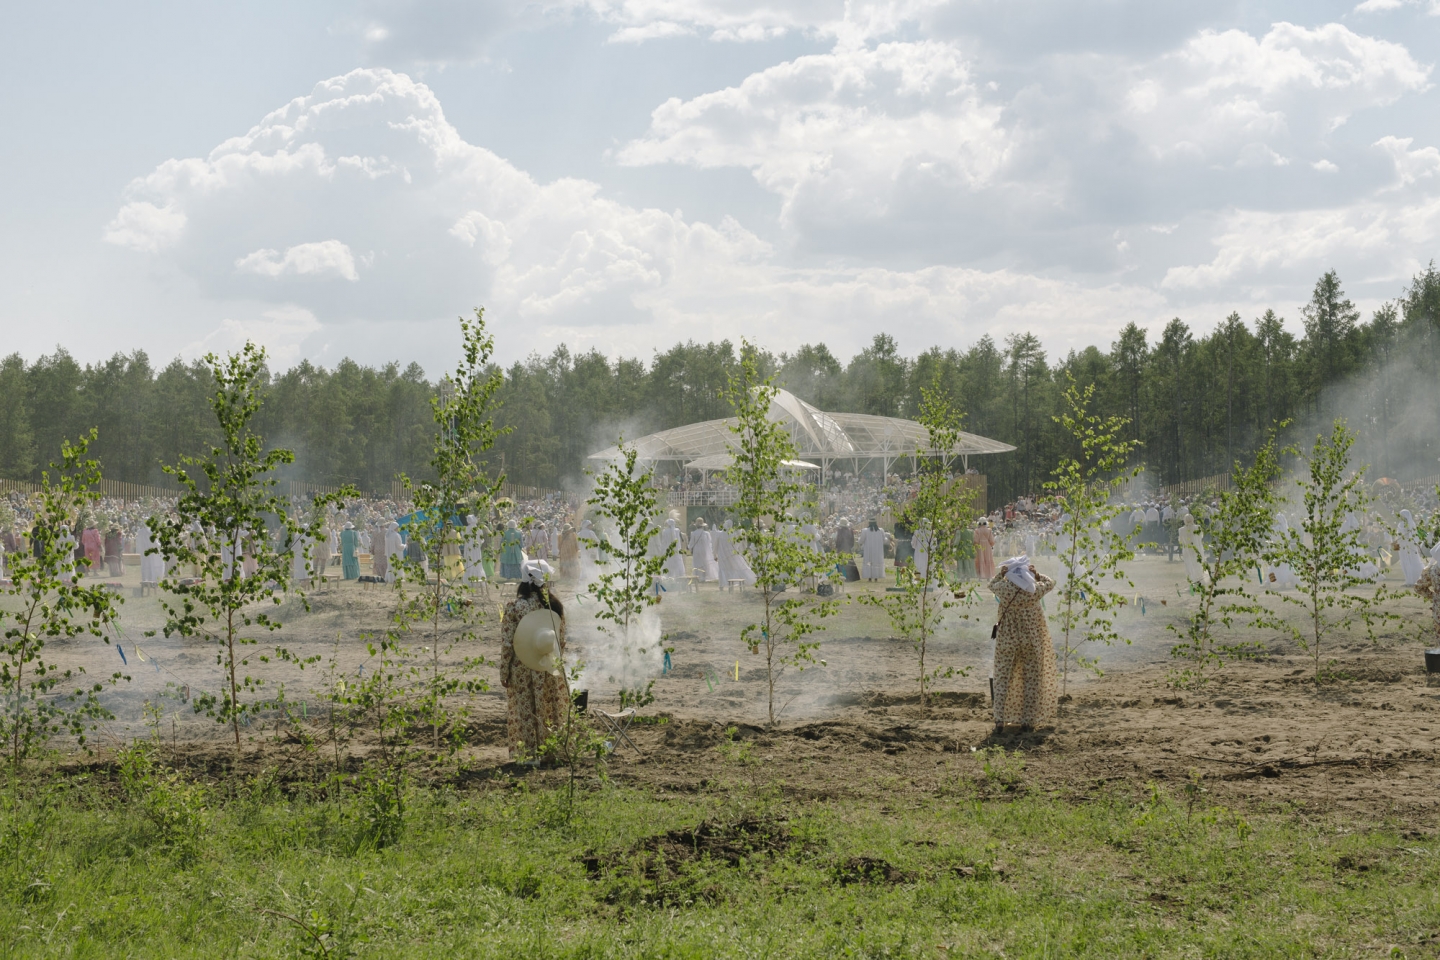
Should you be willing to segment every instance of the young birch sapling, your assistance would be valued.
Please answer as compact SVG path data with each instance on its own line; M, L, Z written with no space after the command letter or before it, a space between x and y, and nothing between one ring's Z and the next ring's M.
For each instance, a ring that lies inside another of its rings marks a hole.
M927 707L930 688L936 680L966 675L969 668L931 667L928 650L948 611L954 608L970 609L976 601L972 586L959 581L954 572L959 534L973 523L975 490L950 473L950 465L960 438L962 417L947 394L937 385L923 389L919 421L927 430L927 447L916 451L919 489L901 511L901 519L914 532L917 556L923 549L927 567L924 577L913 566L901 572L898 592L864 596L860 601L884 610L897 634L911 642L917 656L919 696L922 709Z
M1064 513L1058 532L1058 553L1064 579L1057 591L1057 611L1052 617L1058 624L1061 642L1062 690L1068 694L1068 676L1072 664L1099 674L1098 659L1079 652L1085 643L1110 644L1123 639L1114 628L1115 617L1127 598L1113 587L1121 582L1133 587L1121 565L1135 558L1129 539L1112 530L1109 522L1125 508L1110 501L1141 469L1126 466L1140 441L1123 439L1127 418L1095 416L1089 412L1095 389L1093 383L1082 390L1067 372L1068 385L1064 395L1065 412L1054 418L1070 441L1075 455L1063 456L1044 487L1061 501Z
M102 721L114 718L97 697L105 687L130 678L117 671L104 680L89 681L82 667L62 669L45 659L46 644L88 634L110 642L103 630L118 620L118 601L105 585L84 586L82 578L89 560L75 560L73 540L62 533L80 514L93 507L100 495L93 489L101 478L98 462L87 458L88 446L97 433L93 430L73 444L62 442L61 461L42 473L39 505L31 535L31 549L4 556L8 584L0 592L6 601L0 608L0 662L0 737L6 761L15 770L56 735L66 733L85 743L86 734Z
M428 727L432 750L459 748L466 709L448 704L449 698L488 690L488 683L476 673L486 661L482 655L468 653L452 663L452 655L458 646L474 647L485 607L474 601L474 591L465 574L465 553L479 546L484 528L464 522L466 514L488 520L504 475L491 477L477 456L490 449L504 432L492 422L504 376L490 362L495 344L485 325L483 308L476 308L473 319L459 318L464 358L430 401L436 432L429 464L433 479L418 485L402 474L401 483L413 505L408 536L422 545L423 561L405 554L396 576L400 599L392 625L375 654L385 661L375 683L395 695L382 700L403 714L386 722L394 732L412 724ZM418 651L410 647L406 638L422 625L429 636Z
M1256 570L1271 536L1278 496L1274 487L1280 476L1280 461L1273 432L1265 445L1258 449L1251 467L1234 466L1231 489L1219 493L1217 508L1197 517L1198 533L1191 544L1181 546L1181 550L1191 550L1205 573L1192 588L1199 598L1196 607L1182 620L1167 624L1167 629L1177 638L1170 655L1186 662L1170 676L1176 686L1202 686L1224 663L1255 656L1264 649L1258 642L1223 642L1217 634L1222 626L1227 633L1240 618L1258 628L1268 623L1269 613L1259 602L1260 586L1251 586L1251 575Z
M770 418L772 402L777 390L769 378L761 379L755 348L745 341L738 366L730 376L724 396L734 412L730 450L733 460L725 476L739 494L734 509L739 521L735 535L750 560L763 605L760 621L743 627L740 637L753 654L765 654L768 723L776 723L775 686L787 665L802 671L807 664L825 664L814 656L820 644L809 638L823 627L820 621L836 612L837 605L833 599L782 592L823 566L827 558L816 553L808 540L797 537L787 526L802 495L802 486L788 475L784 465L797 457L796 446L782 422Z
M1364 482L1365 468L1351 469L1350 452L1355 436L1343 419L1336 419L1329 436L1318 435L1310 453L1302 454L1306 468L1298 478L1303 512L1299 524L1294 524L1272 543L1264 559L1272 566L1288 564L1298 580L1294 591L1266 590L1286 605L1300 609L1304 619L1298 624L1277 614L1267 624L1287 636L1312 656L1315 680L1322 680L1322 649L1324 641L1361 622L1372 642L1377 624L1402 618L1381 608L1394 595L1383 584L1376 586L1378 569L1362 541L1360 521L1370 501Z
M595 487L587 502L597 517L608 520L613 532L610 542L611 565L587 586L600 605L595 617L603 622L598 628L621 643L620 707L641 706L653 700L653 677L640 689L641 678L634 671L650 658L647 643L663 643L663 638L641 637L641 616L661 599L654 587L679 544L672 541L657 553L651 549L662 529L653 521L660 511L659 497L653 483L653 470L638 468L638 450L621 442L620 457L598 473L591 473Z
M259 706L241 698L262 688L265 681L246 672L252 659L245 649L258 644L253 628L272 635L282 623L259 604L279 605L292 586L292 546L317 540L327 506L354 492L348 488L315 498L308 524L292 517L287 500L276 493L275 468L295 462L291 450L267 450L253 424L266 380L264 350L247 341L241 352L222 360L212 353L205 356L216 389L209 402L220 429L221 442L202 457L183 456L179 464L162 468L179 482L182 492L173 513L152 516L148 522L156 537L151 551L164 557L171 568L162 581L161 605L165 615L163 635L204 638L218 644L217 662L225 676L220 694L202 693L194 698L194 709L232 727L236 749L240 748L240 727ZM272 654L257 655L260 662L291 662L303 669L309 662L276 645ZM199 578L181 578L180 570L198 568ZM245 571L247 558L255 570L248 576ZM293 590L304 603L303 591Z

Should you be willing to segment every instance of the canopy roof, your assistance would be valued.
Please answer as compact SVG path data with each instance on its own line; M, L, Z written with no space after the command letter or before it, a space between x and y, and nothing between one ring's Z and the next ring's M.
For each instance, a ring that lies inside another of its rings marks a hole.
M729 452L700 458L694 461L684 464L685 468L691 470L723 470L729 468L733 462L733 457ZM785 460L782 465L794 469L817 470L821 469L821 465L801 460Z
M778 390L772 402L768 418L786 425L801 459L817 461L880 459L888 461L926 451L929 432L919 423L906 419L860 414L823 412L785 390ZM738 422L732 418L695 423L645 436L627 443L636 447L640 459L650 461L678 461L689 466L702 458L723 457L728 458L735 435L730 428ZM1010 452L1016 447L963 431L950 455L962 457ZM591 460L615 460L621 456L617 445L590 455Z

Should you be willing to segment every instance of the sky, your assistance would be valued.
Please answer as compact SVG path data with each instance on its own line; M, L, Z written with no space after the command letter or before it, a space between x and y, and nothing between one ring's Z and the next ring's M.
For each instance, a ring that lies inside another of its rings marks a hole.
M887 332L906 355L1033 331L1053 354L1110 341L1131 320L1155 337L1173 316L1204 332L1235 310L1248 320L1273 307L1295 333L1315 278L1332 268L1368 315L1440 252L1440 0L1257 2L1142 0L513 0L352 0L88 3L52 2L9 6L0 40L0 174L0 351L34 359L62 346L84 363L143 348L156 364L261 342L276 364L417 361L432 375L456 365L459 316L483 304L502 362L566 347L645 358L680 341L747 337L776 352L822 341L844 359Z

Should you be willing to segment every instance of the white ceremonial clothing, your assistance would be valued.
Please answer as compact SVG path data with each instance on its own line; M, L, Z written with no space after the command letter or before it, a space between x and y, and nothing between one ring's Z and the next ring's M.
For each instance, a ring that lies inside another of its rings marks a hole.
M486 578L483 562L483 532L479 530L474 517L468 517L469 524L463 530L464 539L463 544L463 555L466 579L473 583L484 582Z
M1191 582L1204 583L1206 575L1203 566L1203 537L1197 525L1187 523L1182 525L1178 533L1178 539L1185 565L1187 577Z
M872 530L867 527L860 532L858 537L862 556L862 564L861 575L863 579L879 579L884 577L884 555L886 536L885 531L877 529Z
M726 587L729 580L743 580L747 587L753 586L756 580L754 573L743 553L736 551L729 532L724 529L716 529L712 535L712 547L717 560L721 587Z
M1401 520L1397 528L1397 538L1400 542L1399 559L1406 586L1413 587L1419 580L1425 568L1417 538L1417 532L1410 511L1404 509L1401 513Z
M386 583L394 583L397 571L403 558L404 546L396 524L392 521L385 534L384 541L385 551L387 558L387 571L385 577Z
M690 546L692 558L692 572L703 582L719 580L719 568L713 550L712 536L708 529L700 528L692 533Z
M929 564L933 535L929 528L923 527L913 533L911 540L914 558L913 558L915 573L922 578L928 578L930 564Z
M683 556L680 548L682 544L682 535L674 520L668 520L653 542L657 545L654 551L655 556L662 555L671 543L676 544L676 551L666 560L663 576L674 579L682 578L686 576Z
M145 584L158 583L164 578L166 564L164 559L158 552L153 555L147 554L151 547L157 546L152 537L151 532L146 524L142 524L137 532L136 539L136 546L137 552L141 553L141 582Z

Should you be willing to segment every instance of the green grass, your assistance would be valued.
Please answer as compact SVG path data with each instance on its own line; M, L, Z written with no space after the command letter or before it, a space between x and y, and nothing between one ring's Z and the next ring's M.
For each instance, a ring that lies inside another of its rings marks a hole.
M393 843L377 849L376 791L350 786L327 797L325 784L284 788L268 777L236 787L198 784L160 769L129 770L128 789L108 774L13 781L0 796L0 957L664 957L1108 957L1433 956L1440 923L1440 842L1381 824L1346 825L1289 811L1237 813L1204 805L1205 795L1157 790L1138 797L1122 786L1081 796L1027 795L1019 766L991 762L991 775L967 759L938 794L899 793L881 802L797 802L735 782L696 794L663 795L593 782L579 794L567 825L564 791L550 781L492 780L473 788L408 788L403 826Z

